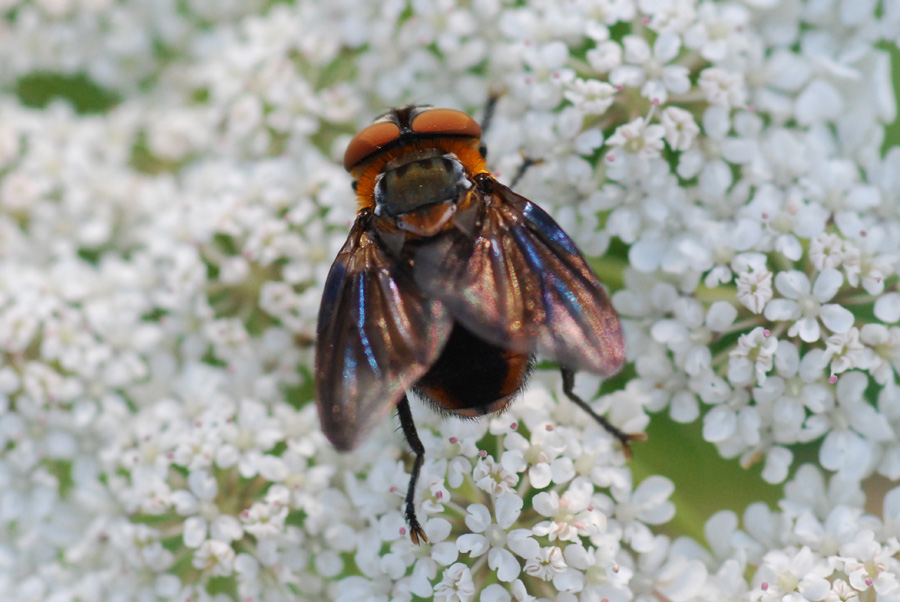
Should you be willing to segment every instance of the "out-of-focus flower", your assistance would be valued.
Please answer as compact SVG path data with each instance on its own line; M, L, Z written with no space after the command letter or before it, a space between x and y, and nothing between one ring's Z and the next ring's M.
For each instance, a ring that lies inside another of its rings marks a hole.
M295 1L38 0L0 3L0 82L0 518L0 591L15 600L409 600L414 596L444 600L848 600L899 595L900 492L883 493L882 516L867 515L863 490L871 474L900 479L900 292L900 150L882 151L885 124L897 119L886 44L898 42L897 2L590 0L571 2ZM351 180L339 163L350 135L389 105L427 103L479 112L487 97L501 92L485 139L497 177L511 179L527 156L537 162L516 187L551 213L599 271L622 318L629 364L620 380L578 374L577 394L626 432L640 432L655 411L684 423L700 421L707 447L746 466L762 462L762 480L785 485L777 507L752 502L741 517L722 510L705 524L708 547L658 531L675 514L672 479L654 475L637 482L618 442L559 393L559 375L538 361L530 384L503 415L479 421L452 421L412 404L426 457L415 499L430 545L412 545L402 509L410 462L389 419L352 453L336 454L319 430L314 404L312 344L325 277L355 215ZM794 466L797 445L816 447L819 466Z

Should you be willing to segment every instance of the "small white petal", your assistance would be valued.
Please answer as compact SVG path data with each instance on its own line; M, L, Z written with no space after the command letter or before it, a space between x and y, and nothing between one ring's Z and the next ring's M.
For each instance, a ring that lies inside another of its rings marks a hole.
M719 406L714 408L704 417L703 432L703 438L708 441L713 442L718 442L723 441L732 436L735 431L737 422L736 417L734 412L728 408Z
M828 362L824 358L824 349L812 349L805 354L800 362L799 371L798 373L804 382L811 383L817 381L821 376L821 374Z
M696 346L691 349L684 360L684 369L687 374L694 377L710 367L712 362L711 352L709 348L705 346Z
M895 487L888 492L883 501L883 515L885 519L897 524L900 519L900 487Z
M471 504L467 509L468 513L465 519L466 524L470 530L476 533L482 533L492 523L489 509L482 504Z
M571 458L566 457L562 457L554 460L551 465L552 482L559 484L565 483L573 479L576 474L575 465Z
M233 516L225 515L219 515L213 522L210 528L210 534L212 539L228 542L240 539L243 535L243 529L239 520Z
M813 295L819 301L823 303L830 300L836 295L843 283L843 276L837 269L829 268L822 271L816 279L813 289Z
M699 415L699 405L696 397L693 393L686 391L678 391L672 398L670 403L669 412L672 419L680 423L688 423L696 420Z
M818 321L814 318L802 318L795 323L788 331L788 336L799 336L805 342L810 343L819 340L820 336L820 327Z
M528 473L531 484L535 489L542 489L548 486L551 481L551 467L545 462L541 462L531 467Z
M797 348L794 344L787 341L779 341L776 351L774 361L776 371L781 375L785 377L790 377L796 374L800 363L799 352Z
M488 563L490 568L496 571L498 580L505 582L510 582L517 578L520 572L520 564L509 550L497 548L492 548L489 553L488 558Z
M558 574L553 577L553 584L556 589L561 592L579 592L584 588L585 580L584 574L580 571L573 568L566 568L563 572ZM562 597L557 597L557 600L562 600Z
M799 316L798 305L795 301L788 299L774 299L767 304L764 311L764 315L767 320L774 321L792 320Z
M853 326L854 318L853 313L841 306L836 304L826 304L821 307L820 314L823 324L831 331L837 333L846 333Z
M833 85L822 79L817 79L810 83L796 99L795 110L795 115L799 124L806 126L825 120L833 120L839 116L844 107L843 97Z
M681 47L681 39L676 33L667 32L659 35L654 43L654 53L656 60L662 63L667 63L676 57Z
M205 519L197 516L192 516L185 520L183 534L183 538L185 545L191 548L195 548L200 546L205 541L207 528L207 523Z
M716 197L724 193L733 184L733 178L731 169L723 160L714 160L709 162L702 170L699 179L700 189L705 193L712 197Z
M197 513L199 507L197 499L189 492L185 490L178 490L173 493L170 498L175 507L176 512L182 516L186 516Z
M747 358L735 357L729 359L727 375L728 379L732 384L737 386L749 384L754 378L755 364Z
M458 551L457 544L453 542L445 542L436 543L432 548L431 557L437 562L447 567L458 559Z
M780 272L775 276L775 284L776 288L781 295L790 299L797 299L802 295L810 293L810 283L805 273L795 270Z
M870 444L853 432L846 430L830 432L822 442L819 452L820 463L826 469L837 472L846 478L851 478L858 481L865 476L865 472L870 465L872 450Z
M490 548L486 538L479 534L470 533L461 535L457 538L457 546L460 553L468 553L473 557L481 556Z
M665 241L659 238L653 238L651 239L643 238L631 246L628 255L630 264L638 271L647 273L652 272L657 269L661 262L666 251Z
M876 300L874 308L874 313L876 317L884 323L892 324L900 321L900 293L892 292L886 293Z
M783 447L778 446L770 449L766 456L766 461L762 472L762 476L765 481L773 484L783 482L787 477L789 469L793 460L793 455L791 451Z
M214 500L218 490L218 483L214 477L204 470L197 470L191 472L188 477L188 483L191 490L198 499L203 500Z
M495 514L497 519L497 523L504 529L508 529L518 518L524 503L523 499L515 494L502 494L495 500Z
M485 588L480 595L479 602L512 602L512 595L501 584L493 583Z
M528 529L516 529L508 533L507 547L522 558L528 559L536 557L540 550L540 545L536 540L531 537L532 531Z
M704 586L707 580L707 569L700 560L689 560L682 558L677 558L669 562L658 572L656 589L668 600L675 602L686 602L694 598Z
M777 237L775 241L775 250L782 254L786 258L792 261L796 261L799 260L803 253L803 248L797 238L792 234L784 234Z
M555 492L540 492L534 498L532 504L534 510L543 516L550 517L555 514L559 507L559 503L558 494Z

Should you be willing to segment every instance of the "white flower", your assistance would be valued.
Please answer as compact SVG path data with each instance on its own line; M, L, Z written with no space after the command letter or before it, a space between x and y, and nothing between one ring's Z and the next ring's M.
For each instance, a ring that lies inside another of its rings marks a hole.
M559 575L565 570L566 566L562 551L559 547L554 546L550 547L540 548L535 556L527 561L524 569L526 573L537 578L547 581L553 580L555 576Z
M6 20L0 25L0 411L0 590L14 600L274 600L403 601L415 598L495 602L532 599L703 602L744 599L829 602L897 597L900 495L860 489L872 472L900 479L900 296L895 289L900 256L900 150L880 150L896 112L889 52L900 31L899 3L859 0L805 2L660 0L338 2L39 0L0 0ZM486 139L489 167L503 180L528 156L544 161L519 184L570 235L614 294L630 364L619 378L578 375L578 393L629 433L642 429L652 409L684 422L702 420L703 436L744 466L763 461L762 480L778 483L788 477L798 444L818 446L818 468L800 466L777 503L753 503L754 490L742 487L743 518L722 512L706 525L710 551L682 536L670 541L656 526L672 515L670 483L655 476L632 488L633 472L606 431L560 398L558 374L540 368L506 413L480 421L449 420L415 402L415 422L427 452L414 502L431 544L412 545L402 511L411 460L393 419L386 419L351 453L337 454L319 429L314 402L315 325L327 273L360 207L339 160L352 135L388 104L423 103L465 109L479 121L484 99L501 92ZM883 497L883 518L864 511ZM818 469L836 471L826 484Z
M802 197L799 190L791 190L787 192L771 184L762 184L749 201L736 212L738 216L758 221L764 226L767 236L756 246L763 251L771 248L793 262L799 260L804 250L797 237L811 238L824 231L830 213L817 203L808 202ZM790 162L800 160L795 153L802 153L802 147L790 139L769 141L760 148L758 156L766 158L773 163L773 168L789 170L793 168Z
M434 600L442 602L467 602L472 599L475 594L475 586L470 568L462 563L456 563L444 570L442 580L434 587Z
M830 335L825 341L826 345L825 353L822 358L823 362L830 363L832 374L838 374L863 365L865 361L865 347L860 341L860 332L856 327L852 327L846 333Z
M831 415L833 427L823 440L819 456L822 466L835 471L844 479L855 480L861 479L871 471L876 449L874 444L893 440L896 436L887 419L866 401L864 393L868 383L868 379L864 372L853 371L845 374L837 381L836 398L839 405Z
M582 112L589 115L603 115L614 102L617 91L615 87L607 83L592 79L586 80L577 77L570 85L570 89L565 92L565 98L571 102Z
M288 514L288 508L283 502L287 501L287 493L285 490L284 501L280 503L265 503L259 502L255 503L248 509L241 512L240 519L244 523L243 529L258 539L263 539L269 537L274 537L281 534L284 528L284 524Z
M738 5L718 5L711 3L704 3L699 6L697 16L697 22L685 32L684 38L686 47L700 50L700 55L705 59L713 63L721 63L731 56L746 50L748 43L746 30L752 15L745 7Z
M557 430L549 431L545 429L539 429L532 432L531 442L518 433L509 433L504 439L504 443L507 449L518 451L528 466L528 477L533 488L542 489L548 486L551 482L559 484L570 481L574 476L574 467L572 458L561 455L566 449L566 442L564 438Z
M227 576L233 573L235 558L235 552L229 544L224 542L212 540L207 540L194 552L192 563L194 567L215 576Z
M229 468L237 464L241 477L250 478L256 475L265 461L263 452L270 450L276 443L284 439L284 435L278 427L276 420L271 416L264 405L252 400L245 399L240 402L236 417L222 426L221 433L223 444L219 447L216 457L216 464L222 468Z
M750 166L757 160L759 151L757 138L762 127L757 116L743 110L733 117L727 108L719 106L710 106L704 111L701 124L704 135L698 139L698 143L679 157L677 172L679 176L685 179L698 178L703 197L708 203L721 204L721 200L734 185L733 165ZM750 249L745 246L742 250Z
M684 151L691 147L700 130L690 113L676 107L668 107L662 111L661 118L661 123L666 130L664 136L666 141L673 150Z
M677 57L681 44L680 37L673 33L664 33L656 38L652 51L649 45L643 38L631 35L624 38L624 59L626 64L612 70L609 75L609 82L615 86L632 87L640 87L642 95L655 103L663 104L667 101L668 93L683 94L690 89L689 69L682 65L668 64Z
M820 272L811 291L809 280L806 275L798 271L780 272L775 279L776 288L787 299L776 299L768 303L765 310L766 318L773 321L789 320L795 321L788 331L788 336L799 336L804 341L810 343L820 339L819 319L831 331L839 334L847 332L853 324L854 318L852 313L841 305L825 303L836 295L843 283L843 277L837 270L827 269Z
M531 531L538 536L547 536L551 542L556 540L576 542L580 541L580 537L588 537L604 530L606 525L606 517L591 506L591 497L594 490L591 481L583 476L574 479L561 497L556 491L541 492L533 499L533 507L541 515L552 519L536 524Z
M597 45L597 47L589 50L586 56L592 68L599 73L607 73L618 67L622 64L623 52L622 46L618 42L610 41L606 41Z
M743 108L746 101L746 90L740 75L717 68L707 68L700 73L699 85L709 103L713 105L729 108Z
M875 381L882 386L893 380L896 372L900 372L900 328L896 327L888 328L879 324L866 324L859 330L859 338L862 343L867 346L865 358L863 362Z
M227 543L242 537L243 530L237 518L221 513L215 502L218 492L218 484L215 478L202 469L190 473L187 480L191 491L181 490L172 493L172 501L178 514L189 517L184 522L183 538L185 545L193 548L202 545L206 540L208 531L213 540Z
M492 457L488 456L479 460L473 470L472 477L475 480L476 486L493 495L511 492L513 488L519 479L517 472L508 468L505 462L497 463ZM504 455L504 459L509 460L513 457Z
M524 584L521 580L517 580L511 584L511 593L503 586L499 584L491 584L481 592L480 602L533 602L536 600L535 596L529 594Z
M843 265L849 284L854 287L861 286L871 295L880 295L884 290L886 277L891 271L891 260L886 257L873 257L868 254L863 254L861 250L845 241L843 257Z
M749 384L755 381L758 386L762 386L765 382L767 373L773 368L774 356L779 342L767 330L757 326L749 333L741 335L736 348L729 352L729 358L728 377L732 384L736 385Z
M759 407L757 416L765 416L771 423L766 426L771 429L774 440L779 443L788 444L800 441L808 441L820 436L827 430L826 414L834 409L834 396L830 389L823 381L824 364L821 350L808 353L801 358L797 346L787 341L780 341L775 352L774 364L777 375L768 377L763 385L753 390L753 397ZM756 445L759 441L760 434L757 430L747 442ZM763 425L757 423L756 430Z
M438 566L449 566L458 559L458 551L456 542L447 539L451 536L452 525L444 518L433 518L425 521L424 528L431 548L430 555L422 557L417 561L413 569L410 584L410 589L414 594L426 598L432 596L434 592L431 581L436 575Z
M618 596L628 595L628 586L633 574L633 570L616 562L615 558L618 550L611 545L603 545L597 548L591 547L586 548L576 542L564 548L564 558L569 571L578 570L581 576L579 585L585 596L613 599Z
M645 479L632 491L629 483L625 486L612 488L611 493L616 501L614 516L623 530L623 538L638 552L648 551L654 546L653 537L647 525L655 525L664 523L670 520L674 514L675 507L668 499L674 490L674 485L668 479L658 476L652 476Z
M663 147L663 137L665 133L665 127L658 125L648 125L644 119L638 118L627 124L620 126L611 137L607 140L607 144L614 149L620 148L628 153L638 155L644 158L652 158L658 156Z
M510 582L517 578L520 572L520 565L510 550L521 558L530 559L536 557L540 547L532 537L529 529L508 529L516 523L522 509L523 500L514 494L500 494L493 505L497 523L492 522L489 509L481 504L469 505L465 523L472 533L461 535L457 541L460 552L476 557L488 553L488 566L497 572L497 579L506 582Z
M900 589L900 584L897 571L900 567L896 560L895 555L900 549L900 543L895 539L886 546L875 540L874 533L869 530L860 530L852 542L848 542L841 546L840 553L844 562L843 570L848 574L850 586L859 591L866 591L873 587L879 596L896 595Z
M694 300L684 298L678 300L673 308L673 319L661 320L652 325L650 333L654 340L667 346L675 355L675 362L690 376L695 376L709 368L713 357L708 346L714 338L714 333L727 330L737 316L737 311L726 302L713 303L704 317L703 305Z
M879 296L875 303L874 310L875 316L883 322L890 324L900 321L900 293L892 292Z
M750 270L739 273L736 283L737 287L737 299L746 307L756 314L761 313L772 298L773 297L772 282L773 274L764 267L760 269Z
M822 233L814 237L810 242L809 255L811 261L817 270L831 269L835 269L841 266L843 259L844 240L834 234L828 233Z
M809 548L804 547L795 552L775 550L766 554L759 569L754 577L754 581L759 589L752 594L752 599L773 602L798 592L802 597L797 600L822 600L829 589L826 578L830 576L833 570L824 559L816 557Z

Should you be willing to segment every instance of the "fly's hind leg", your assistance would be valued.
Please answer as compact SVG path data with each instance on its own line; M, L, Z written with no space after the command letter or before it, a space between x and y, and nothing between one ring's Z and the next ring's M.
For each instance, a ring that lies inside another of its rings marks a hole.
M574 378L575 374L573 370L567 368L561 367L561 371L563 383L563 391L568 398L586 412L621 443L626 457L631 458L630 441L645 440L644 434L632 435L626 433L617 427L613 425L604 417L598 414L582 399L574 392Z
M410 528L410 540L417 545L423 542L427 543L428 539L416 515L414 502L416 485L424 460L424 448L418 436L409 405L407 396L405 394L397 406L400 424L406 439L415 456L405 501L405 515Z

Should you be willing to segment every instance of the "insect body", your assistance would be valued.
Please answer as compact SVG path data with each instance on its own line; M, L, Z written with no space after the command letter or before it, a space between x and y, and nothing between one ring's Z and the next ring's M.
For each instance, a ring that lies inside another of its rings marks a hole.
M352 450L392 407L397 407L403 431L416 456L406 500L406 514L414 543L426 538L415 514L413 490L425 455L413 423L406 394L412 389L440 411L473 418L504 409L525 385L537 352L560 363L565 393L626 445L629 437L596 414L572 392L575 369L608 376L618 371L624 360L624 346L619 321L600 282L570 238L541 208L498 182L486 168L479 125L469 116L456 110L409 106L393 110L354 136L344 156L344 167L354 176L359 208L355 223L327 278L318 321L316 351L316 396L323 432L339 450Z

